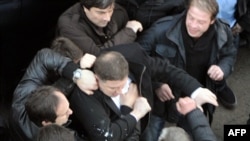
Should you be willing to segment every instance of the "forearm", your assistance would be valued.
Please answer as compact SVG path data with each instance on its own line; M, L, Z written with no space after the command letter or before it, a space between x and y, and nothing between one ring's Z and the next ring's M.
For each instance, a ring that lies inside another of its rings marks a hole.
M156 82L156 80L160 82L166 83L170 85L179 89L188 96L189 96L198 88L203 86L198 82L198 81L188 74L185 71L170 64L168 60L157 58L149 58L150 62L150 67L152 71L152 77ZM162 67L159 67L160 66Z
M120 108L122 115L126 115L130 113L132 110L131 108L127 106L121 105L121 108Z
M124 44L126 44L134 42L134 40L135 40L137 36L132 29L126 28L125 28L121 30L116 33L113 37L108 40L106 40L106 42L99 48L103 50L104 49L111 48L117 45Z
M204 115L199 109L196 109L192 111L185 116L188 124L190 126L192 133L194 141L217 141L216 137L209 124L207 119Z
M80 67L78 66L80 65L78 65L73 62L68 62L63 69L62 74L62 76L68 79L68 80L72 80L73 76L73 72Z

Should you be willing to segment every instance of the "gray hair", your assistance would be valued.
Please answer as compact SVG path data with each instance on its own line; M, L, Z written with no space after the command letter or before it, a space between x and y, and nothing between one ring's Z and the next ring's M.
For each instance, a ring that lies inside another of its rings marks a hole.
M191 138L187 132L183 129L179 127L171 126L172 127L167 127L163 128L158 140L159 141L192 141Z

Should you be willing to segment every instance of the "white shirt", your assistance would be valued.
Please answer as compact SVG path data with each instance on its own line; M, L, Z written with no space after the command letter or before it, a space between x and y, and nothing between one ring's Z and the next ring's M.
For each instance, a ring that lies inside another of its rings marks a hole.
M120 94L115 97L111 97L111 98L118 108L119 110L120 108ZM131 82L131 80L129 77L128 80L126 84L122 90L122 94L126 94L128 92L129 86Z

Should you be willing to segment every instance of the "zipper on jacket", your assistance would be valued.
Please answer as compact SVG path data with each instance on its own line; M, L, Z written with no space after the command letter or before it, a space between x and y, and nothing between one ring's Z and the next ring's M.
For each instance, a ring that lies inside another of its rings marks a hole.
M139 92L140 96L142 96L141 92L143 91L141 91L142 87L141 89L142 85L141 87L142 83L142 78L146 69L146 68L143 64L143 68L140 76L139 85Z

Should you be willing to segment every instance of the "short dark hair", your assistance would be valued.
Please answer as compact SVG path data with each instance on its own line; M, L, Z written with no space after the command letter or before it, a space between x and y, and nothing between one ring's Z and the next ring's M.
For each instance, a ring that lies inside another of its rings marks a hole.
M100 8L100 9L104 9L110 6L114 3L115 3L115 0L80 0L80 3L83 8L83 6L88 9L89 9L93 7Z
M83 56L83 52L74 42L69 39L65 37L58 37L54 39L51 46L52 50L53 50L61 54L62 55L71 59L74 61L78 60Z
M113 51L107 51L109 52L104 52L99 56L97 58L94 64L94 71L97 76L102 80L121 80L128 76L129 70L128 62L126 60L123 55L117 52Z
M60 91L60 90L52 86L41 86L35 90L29 95L25 104L25 109L30 120L40 127L42 126L42 121L46 121L55 122L55 121L57 117L56 113L56 109L58 105L59 101L59 99L55 94L54 95L55 91Z
M71 131L68 129L62 126L55 124L49 124L51 125L47 125L43 127L42 127L38 133L36 141L73 141L75 140L73 131Z

